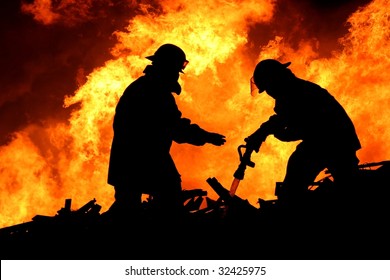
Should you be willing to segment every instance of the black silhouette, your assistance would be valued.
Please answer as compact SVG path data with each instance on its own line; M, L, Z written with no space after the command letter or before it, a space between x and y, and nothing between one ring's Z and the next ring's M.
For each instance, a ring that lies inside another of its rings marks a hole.
M178 81L179 77L188 63L184 51L176 45L170 44L164 44L158 48L154 55L146 57L153 62L144 69L144 75L135 80L126 88L117 105L113 125L114 133L109 164L108 183L115 187L115 201L107 213L112 214L127 215L131 213L138 214L142 209L141 194L149 194L156 207L156 212L169 217L176 215L183 211L181 177L170 154L170 149L173 141L180 143L187 143L199 146L210 143L219 147L225 143L225 136L218 133L208 132L184 117L178 108L172 93L181 94L181 87Z
M387 222L390 211L389 197L390 161L386 161L358 164L356 153L360 146L353 124L342 107L327 91L312 83L295 77L287 67L290 63L283 64L273 60L262 61L257 66L252 80L261 93L265 89L276 101L275 114L250 136L245 139L246 145L239 145L240 165L234 174L235 180L242 181L246 166L255 167L250 158L252 151L258 152L261 144L271 134L283 141L302 140L289 160L285 181L276 185L277 200L258 199L258 208L231 192L214 177L208 178L207 182L220 198L212 200L203 189L185 190L181 188L180 175L169 153L172 141L201 145L209 143L219 146L226 142L223 135L206 131L182 117L171 92L180 93L179 76L187 62L184 52L175 45L162 45L150 59L153 63L144 70L145 75L130 84L118 103L114 120L114 134L108 180L115 188L115 202L107 212L100 214L101 207L94 198L77 210L71 209L71 199L66 199L64 207L54 216L35 215L31 221L0 229L0 259L119 259L208 259L389 259L390 245ZM322 167L332 172L318 181L312 182ZM141 203L142 193L151 193L151 199ZM200 207L205 198L207 207ZM182 212L185 218L177 222ZM241 148L246 148L244 155ZM120 223L106 222L113 220Z
M309 187L320 172L326 169L331 173L335 181L341 186L349 181L357 173L359 160L355 152L361 148L353 123L344 109L336 99L325 89L311 82L296 77L288 67L292 62L283 63L273 59L266 59L259 62L255 68L251 81L253 87L258 89L259 93L265 92L275 100L274 114L256 131L245 139L247 148L258 151L261 144L269 134L282 141L296 141L301 140L288 161L285 177L277 194L280 202L290 206L299 206L304 201Z
M214 176L206 180L218 196L218 201L207 197L207 193L201 190L183 190L183 197L189 200L185 205L189 213L187 227L178 229L156 223L149 224L146 218L135 231L128 220L122 222L124 226L118 228L106 223L99 212L101 208L94 198L77 210L71 209L71 199L66 199L64 207L59 210L55 216L36 215L32 221L0 229L1 259L65 259L158 259L200 259L270 259L389 259L389 230L387 224L390 211L388 200L390 192L388 185L390 178L390 160L359 165L359 181L352 184L350 192L341 198L333 181L326 177L318 182L318 187L311 191L312 198L322 206L308 209L304 214L305 224L297 224L298 219L287 222L280 214L274 200L259 199L259 207L253 206L246 200L236 195L230 196L229 192ZM341 199L345 205L343 209L336 207L335 202ZM198 201L206 199L206 207L200 207ZM149 208L153 202L145 202L145 209ZM367 188L372 189L373 194L368 195Z

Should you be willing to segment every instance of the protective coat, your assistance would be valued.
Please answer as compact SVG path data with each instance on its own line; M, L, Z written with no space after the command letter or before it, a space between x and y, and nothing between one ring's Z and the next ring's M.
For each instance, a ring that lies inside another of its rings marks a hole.
M118 103L116 108L113 125L114 134L111 149L108 174L108 183L114 186L126 186L139 190L143 193L149 193L160 188L181 182L180 175L170 154L170 149L173 141L180 143L189 143L193 145L205 145L208 133L197 125L192 123L189 119L183 118L182 114L178 108L171 89L180 87L177 81L169 83L164 79L153 73L153 67L144 70L145 75L140 77L129 85L125 90Z

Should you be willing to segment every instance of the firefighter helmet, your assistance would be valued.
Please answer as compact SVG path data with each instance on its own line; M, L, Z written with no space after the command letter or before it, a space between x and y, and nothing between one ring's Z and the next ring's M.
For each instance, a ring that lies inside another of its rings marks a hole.
M291 63L292 62L282 63L274 59L267 59L260 61L256 66L253 75L251 79L251 94L254 95L255 89L258 89L258 93L264 92L266 84L269 79L269 78L275 75L279 75L282 74Z
M185 53L181 48L175 45L167 43L160 46L153 55L145 57L152 61L154 65L162 66L168 69L172 69L184 73L183 71L188 63Z

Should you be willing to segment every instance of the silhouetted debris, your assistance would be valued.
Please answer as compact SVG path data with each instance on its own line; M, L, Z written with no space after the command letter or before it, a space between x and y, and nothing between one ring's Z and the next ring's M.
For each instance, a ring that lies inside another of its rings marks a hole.
M198 258L199 254L191 255L192 248L204 248L204 258L235 259L247 258L255 253L255 258L332 258L389 258L389 236L388 223L390 211L390 160L376 163L362 164L357 178L347 186L335 186L330 176L325 177L309 188L310 195L307 203L297 211L280 207L278 199L270 200L258 199L259 208L252 205L247 201L236 195L230 196L229 191L215 178L208 178L207 182L220 198L214 200L207 196L207 192L201 189L187 190L183 191L183 201L187 214L179 220L171 220L167 217L154 216L152 201L144 201L144 213L117 224L113 224L102 218L100 205L93 199L77 210L71 210L71 199L66 199L64 207L57 211L55 216L36 215L31 221L0 229L1 253L3 259L37 259L43 254L44 258L64 258L63 252L72 250L76 254L69 258L108 259L121 257L138 259L145 258ZM276 183L276 194L280 186ZM200 208L205 200L206 207Z
M44 241L45 240L49 241L55 238L62 241L65 237L67 238L81 236L90 228L94 227L98 222L101 206L96 203L96 199L93 199L77 210L73 211L70 209L71 205L71 199L65 199L65 207L58 210L56 215L54 216L37 215L32 218L32 221L16 225L3 228L0 231L0 239L15 245L19 244L23 244L27 242L34 242L38 240Z
M207 191L201 190L203 189L193 189L191 190L183 190L182 192L183 196L182 197L184 205L187 211L191 212L192 211L198 211L201 205L204 200L204 197L207 195Z
M232 196L229 194L229 190L223 187L217 179L215 177L206 179L208 183L219 196L220 200L224 202L223 206L225 209L224 219L230 223L234 223L253 220L259 212L259 209L250 204L248 201L243 199L236 195Z

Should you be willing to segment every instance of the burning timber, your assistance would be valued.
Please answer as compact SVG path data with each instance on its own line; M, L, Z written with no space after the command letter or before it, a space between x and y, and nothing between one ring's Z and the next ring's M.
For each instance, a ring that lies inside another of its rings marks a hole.
M183 201L187 215L178 221L174 221L156 214L150 201L145 201L143 214L127 221L113 222L100 213L101 207L94 198L77 210L71 210L71 199L66 199L64 205L55 216L36 215L32 221L7 227L0 229L1 259L121 259L213 259L246 259L250 258L261 259L330 259L389 259L390 232L387 224L390 217L390 160L360 165L359 177L347 186L335 186L330 175L315 183L309 188L307 201L294 211L281 207L278 200L266 200L259 198L257 206L253 206L246 200L236 195L232 195L216 178L208 178L207 182L219 197L216 201L209 198L206 191L199 189L183 190ZM275 190L276 197L281 184L277 182ZM206 201L206 207L200 207Z

